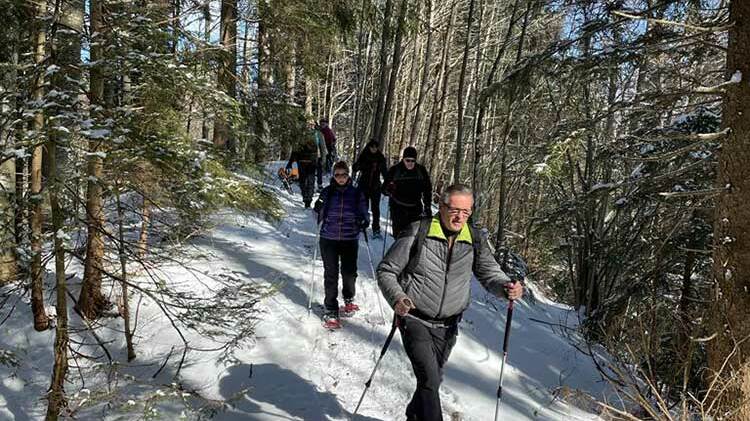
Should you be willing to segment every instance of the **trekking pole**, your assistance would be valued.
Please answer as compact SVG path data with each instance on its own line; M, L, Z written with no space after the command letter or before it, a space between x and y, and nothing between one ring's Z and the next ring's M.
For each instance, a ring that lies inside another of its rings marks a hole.
M358 411L366 393L370 386L377 369L384 356L387 351L396 330L398 326L398 316L394 314L393 324L390 332L386 339L378 359L369 378L365 383L365 388L352 415L352 419L356 415Z
M316 238L315 242L313 246L313 253L311 261L311 271L312 273L310 283L308 290L309 301L308 304L308 316L311 314L313 297L315 289L315 284L314 280L315 276L315 269L317 256L317 252L319 245L320 233L322 225L322 221L317 224L317 229Z
M386 221L384 233L383 238L382 258L384 258L386 250L386 246L388 233L388 227L390 220L390 197L389 200L389 204L387 210L386 217ZM392 229L392 225L391 223L391 227Z
M377 282L377 278L372 258L371 251L367 234L366 230L367 229L363 230L368 256L372 276L374 281ZM378 303L381 317L385 325L385 318L381 300L381 299L376 287L376 298Z
M503 375L508 353L508 346L513 310L514 300L510 300L506 317L505 331L503 345L503 354L500 371L499 384L497 391L497 396L494 421L498 421L499 412L501 404L502 394Z

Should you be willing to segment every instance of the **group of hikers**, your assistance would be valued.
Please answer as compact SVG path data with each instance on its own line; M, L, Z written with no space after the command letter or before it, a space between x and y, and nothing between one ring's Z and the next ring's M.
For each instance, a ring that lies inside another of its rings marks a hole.
M394 324L400 332L403 344L417 380L416 389L406 409L406 420L432 421L443 420L439 392L444 366L456 341L459 322L470 301L470 282L473 274L487 291L498 297L514 300L522 298L523 284L509 278L495 259L488 242L468 221L473 211L473 191L461 183L449 186L441 193L437 215L432 215L432 185L428 171L417 162L417 150L412 146L405 147L398 163L389 168L378 140L372 139L366 145L351 168L343 160L327 165L317 175L329 168L332 175L329 185L322 189L313 207L319 226L319 246L324 268L324 327L331 329L341 328L339 315L350 315L360 309L355 302L359 235L372 224L373 237L380 237L380 199L383 194L388 196L389 210L394 241L377 267L376 274L378 285L385 299L394 311ZM288 170L297 161L303 201L306 208L312 203L315 170L327 160L326 151L335 151L335 135L330 146L326 142L325 132L309 121L310 136L294 149L287 165ZM343 308L338 306L339 271L342 279Z

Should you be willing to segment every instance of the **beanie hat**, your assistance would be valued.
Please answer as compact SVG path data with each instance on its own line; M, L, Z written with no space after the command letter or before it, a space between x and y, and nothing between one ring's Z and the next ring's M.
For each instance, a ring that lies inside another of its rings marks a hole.
M375 140L371 140L367 143L366 147L372 147L379 148L379 142Z
M409 146L404 149L403 154L403 158L412 158L416 159L417 157L417 150L413 146Z

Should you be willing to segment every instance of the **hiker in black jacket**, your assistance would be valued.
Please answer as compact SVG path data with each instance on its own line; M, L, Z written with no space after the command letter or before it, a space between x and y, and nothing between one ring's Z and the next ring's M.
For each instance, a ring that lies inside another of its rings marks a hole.
M359 171L358 186L363 192L368 201L372 214L372 228L373 238L380 238L380 203L382 187L381 178L385 179L387 172L387 166L385 157L379 149L379 143L373 139L366 146L352 167L355 174Z
M472 212L473 200L472 189L459 184L447 188L441 197L438 215L433 218L425 218L408 226L396 240L378 266L377 273L378 283L383 295L398 316L397 321L405 350L411 362L417 381L417 387L406 409L407 420L443 421L439 392L443 368L456 341L458 326L463 312L469 305L472 273L486 290L494 295L512 300L521 298L524 290L520 282L512 282L494 258L488 242L478 231L466 223Z
M404 148L402 160L388 170L384 182L385 192L389 197L390 216L392 223L393 236L397 237L399 233L411 223L425 216L432 216L431 204L432 186L429 175L424 166L416 163L417 151L413 146Z

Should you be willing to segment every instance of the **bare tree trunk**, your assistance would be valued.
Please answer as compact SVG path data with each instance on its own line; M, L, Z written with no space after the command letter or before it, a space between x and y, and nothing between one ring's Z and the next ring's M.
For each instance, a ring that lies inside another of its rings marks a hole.
M359 127L362 103L364 96L365 85L364 81L367 76L368 69L363 71L362 60L364 45L364 26L368 2L366 0L362 0L360 7L357 38L357 53L355 59L355 87L354 110L354 115L351 132L352 132L352 162L356 161L356 157L362 143ZM368 31L366 48L369 56L371 36L372 32Z
M58 195L62 188L64 182L60 178L60 173L57 168L56 149L56 140L49 140L47 146L50 178L48 182L54 237L55 272L56 286L56 329L54 351L54 363L48 401L46 421L56 421L62 409L66 406L66 400L64 394L64 386L68 365L67 349L69 340L68 335L67 290L65 272L65 255L62 232L64 228L63 213L59 203Z
M220 64L217 77L217 84L220 89L232 98L236 98L236 71L237 49L237 0L221 0L221 6L220 29L220 42L222 47ZM213 139L213 144L218 147L222 148L226 148L231 151L235 149L234 140L230 138L230 129L229 122L219 116L215 121Z
M741 82L727 86L723 109L723 125L732 131L722 144L719 157L717 186L725 190L718 197L714 221L714 247L713 270L716 284L714 308L710 311L711 327L716 338L708 342L708 364L711 372L722 377L728 384L717 413L724 415L726 411L732 411L732 416L726 419L741 420L750 419L750 343L746 339L750 334L750 238L750 209L747 205L750 201L750 114L750 84L747 80L750 75L750 10L750 2L734 0L729 5L730 14L729 21L735 23L729 30L726 71L728 77L741 77ZM712 389L711 394L717 395L717 391ZM722 373L722 366L726 363L726 367Z
M461 166L463 150L464 114L464 97L465 77L471 45L471 30L473 23L473 17L475 5L475 0L469 0L469 8L466 27L466 38L464 46L464 50L458 84L457 103L458 111L455 144L456 146L453 179L453 183L460 183Z
M77 304L77 309L85 318L94 319L100 316L106 305L106 299L101 291L104 248L102 233L104 226L104 216L102 205L103 160L100 154L103 145L100 139L90 139L89 144L89 152L87 172L88 179L86 208L87 214L87 242L84 272L80 295ZM104 77L100 66L95 65L90 68L90 96L92 104L101 108L105 106L104 99ZM103 34L102 0L90 0L91 34ZM103 59L103 47L99 41L91 45L91 61L95 63Z
M434 165L436 146L437 140L435 139L439 124L440 119L442 116L442 110L447 92L448 81L450 73L449 68L449 53L456 13L454 12L456 1L454 0L451 4L449 11L449 20L443 40L443 48L441 60L441 68L438 75L439 87L436 87L433 99L433 105L426 137L425 150L425 157L430 160L427 167L430 172L432 179L435 179L436 173Z
M120 312L124 322L124 333L126 341L127 355L128 363L136 358L133 343L133 333L130 328L130 322L129 301L127 279L127 260L125 248L124 223L124 214L122 204L120 198L120 186L116 181L115 189L118 218L118 253L120 265L120 276L122 295L122 305Z
M43 242L42 227L43 220L42 197L42 172L43 146L40 142L33 149L30 175L32 208L31 213L31 242L32 260L31 264L32 284L32 309L34 320L34 328L38 331L46 330L50 324L44 307L43 289L44 273L42 265L42 246ZM44 73L42 69L45 55L46 32L43 17L45 13L45 2L40 2L35 5L33 21L33 49L36 77L34 83L33 99L37 103L41 103L44 95ZM36 110L32 125L37 139L41 139L43 134L44 122L43 110Z
M481 92L477 92L479 98L479 108L478 108L475 126L474 157L473 164L475 169L474 184L475 199L474 204L475 209L481 209L482 202L480 193L481 189L480 179L478 173L481 162L481 153L483 140L484 122L487 106L487 99L482 98ZM487 88L492 84L501 60L510 42L519 0L515 0L512 9L504 39L498 50L492 65L486 77L484 86Z
M422 73L417 98L417 102L415 106L415 112L410 131L408 145L414 146L421 117L421 110L427 91L427 83L429 75L433 34L433 19L432 0L426 0L425 23L427 30L427 38L422 67Z
M16 217L15 201L16 159L8 159L0 162L0 286L17 278L17 263L15 250L17 246L14 221ZM0 78L0 98L7 96L8 100L0 103L0 115L10 115L15 111L16 103L15 98L17 91L16 79L17 75L16 67L18 60L18 47L19 41L16 37L8 48L0 49L0 62L13 64L10 70L5 72ZM13 145L12 129L8 126L2 125L0 129L0 149L10 149ZM21 31L17 26L20 22L14 21L10 26Z
M400 67L402 52L403 48L402 43L405 19L408 7L408 0L402 0L401 7L399 13L395 39L394 44L394 49L390 76L389 78L388 87L385 104L383 110L383 115L378 138L382 139L382 143L388 143L387 136L390 112L394 100L396 83L398 78L398 74Z
M210 8L210 1L206 1L202 9L202 15L203 13L205 27L204 28L204 41L207 46L210 42L211 24L212 18ZM209 115L204 106L203 110L201 130L201 138L205 140L209 139L210 132L209 123Z
M388 45L391 35L391 27L390 23L392 11L392 0L386 0L384 11L384 18L380 52L380 62L377 101L376 109L374 115L374 124L372 133L372 137L378 141L382 141L381 131L382 129L382 123L388 84ZM385 147L381 146L381 150L385 150Z
M138 248L138 256L141 260L145 257L148 251L148 230L149 230L151 214L149 202L146 196L142 196L142 202L141 219L142 217L141 227L139 235Z

